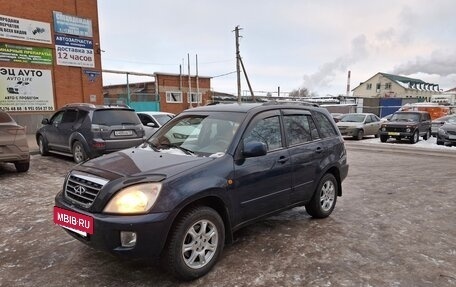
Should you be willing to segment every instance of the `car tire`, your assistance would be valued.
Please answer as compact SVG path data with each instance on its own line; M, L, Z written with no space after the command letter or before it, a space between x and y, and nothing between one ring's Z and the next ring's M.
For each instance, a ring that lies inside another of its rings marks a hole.
M174 225L167 242L162 259L165 269L174 276L182 280L192 280L202 276L209 272L218 259L223 249L225 237L224 223L221 217L214 209L204 206L200 206L191 209L182 214ZM200 229L205 226L205 230Z
M388 137L384 135L380 135L380 141L384 143L385 142L387 141Z
M83 162L88 159L87 154L83 146L79 141L75 141L72 147L72 152L74 161L78 164Z
M360 131L359 129L355 137L356 140L362 140L364 136L364 132L361 128Z
M329 216L332 212L336 204L338 191L338 183L335 177L332 174L328 173L323 176L318 185L310 202L305 205L306 210L308 214L315 218L324 218Z
M419 140L419 133L417 129L412 136L410 138L410 143L413 144L417 143Z
M437 140L436 143L438 145L444 145L444 142L443 141Z
M28 161L26 162L15 162L14 164L17 171L18 172L26 172L28 171L30 166L30 162Z
M42 135L41 134L38 138L38 142L39 152L42 156L45 156L49 154L49 151L47 143Z
M375 138L379 138L379 133L377 132L374 136Z
M431 136L431 132L429 129L423 137L424 140L428 140Z

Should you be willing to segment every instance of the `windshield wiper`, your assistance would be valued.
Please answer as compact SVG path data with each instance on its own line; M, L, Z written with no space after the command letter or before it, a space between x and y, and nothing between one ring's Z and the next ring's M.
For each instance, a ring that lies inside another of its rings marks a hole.
M180 150L189 155L193 155L196 153L194 152L193 151L178 145L174 144L163 144L160 146L164 146L170 148L175 148Z

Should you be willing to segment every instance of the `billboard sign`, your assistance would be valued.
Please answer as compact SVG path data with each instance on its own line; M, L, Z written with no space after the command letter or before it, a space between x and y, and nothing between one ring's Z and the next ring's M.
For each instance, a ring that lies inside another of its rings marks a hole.
M45 22L36 21L20 18L13 17L4 15L0 15L0 38L5 38L9 39L26 41L44 43L52 44L52 40L51 33L50 24Z
M0 43L0 61L3 62L24 63L52 65L53 62L52 49L47 48L29 47L17 45L8 44L4 43Z
M84 67L88 67L92 68L95 67L95 63L93 45L93 41L90 39L73 37L55 34L55 41L56 59L57 65L69 66Z
M54 101L51 70L44 70L24 68L20 68L0 67L0 108L12 112L46 111L54 111Z
M86 37L93 37L92 26L92 21L89 19L82 18L74 16L61 13L57 11L53 11L54 25L54 32L57 33L67 34Z

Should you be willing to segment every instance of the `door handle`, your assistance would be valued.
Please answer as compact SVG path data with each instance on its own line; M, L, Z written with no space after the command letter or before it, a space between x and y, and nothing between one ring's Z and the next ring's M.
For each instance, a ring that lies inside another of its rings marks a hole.
M278 162L282 164L286 162L287 160L288 162L288 158L284 156L281 156L278 160Z
M320 153L324 150L320 147L317 147L316 149L316 153Z

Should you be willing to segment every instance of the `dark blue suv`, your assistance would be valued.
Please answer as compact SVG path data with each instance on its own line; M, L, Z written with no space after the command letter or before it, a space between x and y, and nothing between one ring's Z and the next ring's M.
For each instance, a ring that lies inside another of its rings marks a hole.
M332 118L325 109L299 104L282 104L271 102L264 104L222 104L191 109L185 111L159 129L148 141L137 147L123 150L90 160L74 168L66 177L63 190L57 193L54 210L54 222L63 227L75 238L98 249L129 257L161 258L167 270L182 280L195 279L209 272L219 258L225 243L233 242L233 232L246 225L265 217L296 206L305 206L308 213L315 218L329 217L335 206L337 197L342 195L342 181L347 177L348 167L344 143Z

